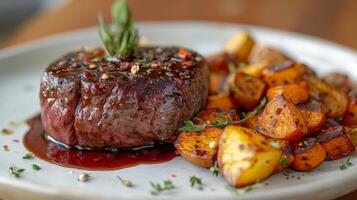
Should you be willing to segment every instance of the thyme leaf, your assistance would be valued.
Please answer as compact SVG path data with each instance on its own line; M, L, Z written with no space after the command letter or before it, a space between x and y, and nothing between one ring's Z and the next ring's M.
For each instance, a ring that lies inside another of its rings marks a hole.
M219 174L219 170L217 162L216 164L215 162L214 166L212 166L209 170L211 171L212 175L217 177Z
M344 170L353 165L353 163L351 162L349 158L345 160L344 160L340 163L339 168L342 170Z
M32 167L34 170L38 171L42 169L41 167L36 164L33 164Z
M21 158L29 160L30 159L34 159L35 157L32 153L28 153L26 154Z
M10 169L11 175L12 175L17 178L20 178L22 174L25 170L25 169L18 168L14 165L11 165L9 169Z
M197 186L199 190L203 190L203 186L202 179L195 176L191 176L190 178L191 188L194 188L197 184Z
M150 182L151 187L152 185L153 190L151 190L151 194L154 195L159 195L161 192L174 189L175 187L172 182L171 180L165 180L162 186L160 183L156 183Z

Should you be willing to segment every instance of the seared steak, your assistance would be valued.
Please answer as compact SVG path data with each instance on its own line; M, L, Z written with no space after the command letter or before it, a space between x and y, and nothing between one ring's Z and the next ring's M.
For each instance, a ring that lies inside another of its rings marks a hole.
M100 148L128 148L149 145L159 142L172 142L176 137L176 129L182 125L183 121L191 118L206 105L208 93L208 69L204 61L203 57L192 51L176 48L138 48L131 60L125 61L105 57L103 50L99 49L91 49L68 54L53 63L47 68L42 77L40 91L41 115L45 131L56 140L70 146L78 145L83 147Z

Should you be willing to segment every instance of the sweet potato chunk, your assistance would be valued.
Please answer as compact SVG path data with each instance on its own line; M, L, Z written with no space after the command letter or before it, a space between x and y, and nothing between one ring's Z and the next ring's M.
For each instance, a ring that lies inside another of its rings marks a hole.
M256 130L259 124L259 119L261 115L261 113L258 114L248 118L247 119L243 124L244 127Z
M255 44L255 43L252 37L246 32L240 32L235 35L227 42L226 43L224 49L226 53L234 55L240 60L246 61L248 56L252 49Z
M218 94L222 92L224 87L225 80L227 75L225 73L219 72L211 72L209 75L209 86L210 84L209 90L211 95Z
M282 154L280 159L279 162L275 168L274 172L277 173L282 171L286 169L291 165L294 160L293 152L292 151L289 141L285 140L273 139L271 139L271 141L276 143L279 147L280 150L282 150Z
M232 82L229 83L229 89L235 102L237 102L239 106L248 109L252 109L258 105L265 92L265 83L260 79L256 77L254 77L238 72L236 72Z
M306 79L309 85L310 90L310 95L312 98L321 102L324 109L328 117L332 118L336 118L343 115L347 109L348 103L348 96L343 92L338 89L332 87L315 77L310 77Z
M357 147L357 126L348 126L350 127L345 127L346 133L349 138L355 147Z
M340 89L347 94L353 89L353 82L352 82L347 74L339 73L335 72L326 75L321 79L330 85L336 88L338 88Z
M321 143L321 144L327 153L327 159L329 160L333 160L342 158L353 152L354 152L355 148L350 139L347 135L346 132L345 128L342 126L334 126L336 127L331 127L327 129L322 130L316 137L318 142Z
M349 96L349 101L347 110L344 115L343 120L343 124L347 126L357 125L357 95L353 94L352 96Z
M260 63L266 61L270 63L271 64L283 62L289 60L289 58L281 52L280 52L277 50L266 46L257 44L257 45L254 46L250 54L249 53L248 62L249 64L253 64Z
M302 103L308 100L309 98L309 90L307 82L303 81L295 84L291 84L276 86L268 89L267 94L269 100L273 99L275 96L282 95L293 103L296 104Z
M196 117L204 121L204 122L209 124L214 122L217 121L224 122L223 120L237 121L239 120L239 116L237 114L234 110L227 110L219 108L209 108L200 112Z
M278 149L271 146L267 138L259 134L252 129L245 128L240 126L229 126L224 129L219 141L218 163L223 175L232 186L239 187L254 183L259 180L263 180L272 174L281 156L282 152Z
M321 144L317 142L315 138L309 137L311 138L305 138L300 141L296 143L292 144L294 153L294 160L291 166L294 169L298 171L309 171L319 166L326 158L326 152Z
M270 66L263 70L262 74L263 78L263 80L267 83L269 87L272 87L282 85L297 83L303 81L304 77L304 71L301 71L305 68L302 68L300 63L295 63L291 61L285 61L287 62L279 63Z
M263 70L271 64L267 61L261 61L263 62L252 64L251 64L238 68L239 71L244 73L245 74L256 77L260 77Z
M208 101L207 108L219 108L228 110L233 109L235 109L235 107L234 103L230 97L229 95L225 94L222 94L218 95L213 95L208 97Z
M214 165L218 149L218 140L223 130L221 129L211 127L207 127L200 132L184 132L180 133L174 144L178 153L185 159L191 163L203 167L208 168Z
M220 53L218 54L212 55L208 57L206 62L211 72L218 72L228 74L229 72L229 71L228 67L229 63L235 63L237 62L236 57L225 53Z
M280 95L273 98L266 106L259 121L259 126L264 129L263 134L265 134L272 138L279 139L284 139L290 141L297 140L308 133L307 125L302 115L293 103L287 100L284 96Z
M306 123L308 128L308 132L311 133L320 129L324 125L326 120L325 113L322 107L322 104L318 102L314 101L310 101L312 102L309 102L297 105L298 110L299 110L303 117Z

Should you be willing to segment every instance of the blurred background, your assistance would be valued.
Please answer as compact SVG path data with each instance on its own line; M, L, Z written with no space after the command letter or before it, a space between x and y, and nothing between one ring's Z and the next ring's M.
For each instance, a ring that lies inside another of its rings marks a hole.
M320 37L340 43L348 46L357 49L357 0L178 0L129 0L135 20L139 21L154 20L210 20L243 23L270 27L304 33ZM97 23L97 13L100 12L106 13L106 17L109 21L110 5L113 0L0 0L0 46L5 47L61 32L94 25Z

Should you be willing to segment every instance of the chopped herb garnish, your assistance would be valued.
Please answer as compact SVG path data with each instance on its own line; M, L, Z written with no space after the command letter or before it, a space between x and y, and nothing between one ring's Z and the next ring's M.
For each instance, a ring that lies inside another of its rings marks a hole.
M217 177L219 174L219 169L217 163L215 163L214 166L213 166L209 169L212 173L212 175Z
M199 190L203 190L203 186L202 179L195 176L191 176L190 178L191 188L194 188L196 185Z
M347 159L342 161L340 165L339 166L340 169L343 170L347 169L348 167L352 166L353 163L351 162L349 158Z
M190 120L186 120L188 121L184 121L184 126L178 129L180 131L186 131L199 132L203 130L206 126L206 125L207 124L203 123L200 125L196 125Z
M16 165L11 165L9 169L10 169L11 175L12 175L17 178L20 178L22 174L25 170L26 169L21 169L20 167L20 169L15 166Z
M224 128L229 125L237 125L241 124L245 122L251 117L252 117L261 112L265 106L267 102L267 98L265 96L261 101L259 105L251 112L248 114L242 119L238 121L233 121L225 116L225 115L218 113L215 114L223 120L217 120L212 123L205 123L203 120L199 125L195 125L191 120L184 121L184 126L183 126L177 130L182 131L186 131L199 132L206 128L207 127Z
M259 182L261 181L257 181L255 184L251 185L241 188L236 188L229 185L225 186L227 187L225 188L234 194L239 195L244 194L253 190L254 189L256 189L262 186L263 185Z
M120 181L125 187L133 187L133 185L131 181L129 180L122 179L120 176L117 176L117 177Z
M84 173L80 175L79 176L77 180L80 182L86 182L90 180L91 179L91 175L87 173Z
M304 140L303 143L303 144L307 146L308 145L309 145L308 141Z
M130 57L134 52L138 42L138 35L137 31L134 27L134 23L131 14L128 4L126 0L117 0L112 7L112 11L113 31L110 25L108 25L104 18L101 14L98 15L99 21L99 30L98 30L101 43L107 55L111 57L113 56L117 56L121 59L126 59Z
M277 142L273 141L269 143L271 144L270 145L275 148L278 149L282 148L281 147Z
M34 165L33 163L32 168L37 171L41 170L41 167L35 164Z
M283 155L279 161L280 166L284 168L286 168L288 164L288 158L287 157Z
M160 183L156 183L150 182L151 187L152 185L153 190L151 192L152 195L159 195L161 192L174 189L175 187L172 182L171 180L165 180L162 186Z
M26 159L34 159L35 157L32 153L28 153L26 154L21 158Z

